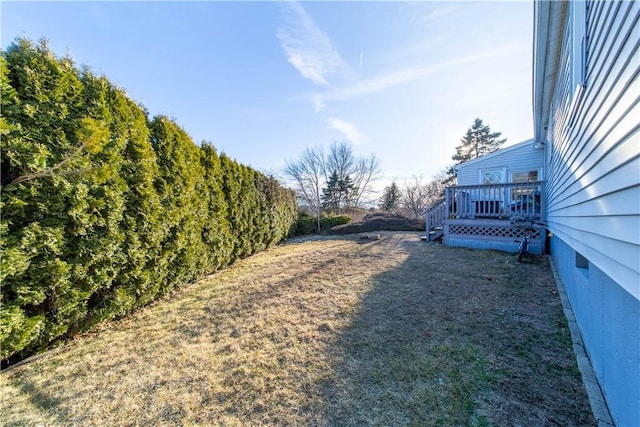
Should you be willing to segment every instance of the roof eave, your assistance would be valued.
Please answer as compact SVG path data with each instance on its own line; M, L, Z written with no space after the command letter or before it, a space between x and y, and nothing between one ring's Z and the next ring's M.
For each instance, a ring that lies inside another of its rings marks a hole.
M481 161L486 161L486 159L489 159L498 155L502 155L506 152L508 152L526 145L533 145L535 141L534 139L527 139L527 140L505 147L479 157L467 161L454 166L454 170L459 170L460 167L466 167L471 164L474 164Z
M533 68L533 101L534 123L534 137L535 141L544 143L546 139L546 131L551 103L556 80L559 62L559 54L561 50L563 31L567 6L566 2L534 1Z

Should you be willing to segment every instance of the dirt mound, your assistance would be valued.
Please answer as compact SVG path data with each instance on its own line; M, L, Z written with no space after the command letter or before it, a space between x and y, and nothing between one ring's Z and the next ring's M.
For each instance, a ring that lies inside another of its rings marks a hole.
M326 234L350 234L379 231L425 231L425 225L424 220L418 220L387 212L380 212L365 215L361 220L357 220L351 223L342 225L335 226L328 230Z

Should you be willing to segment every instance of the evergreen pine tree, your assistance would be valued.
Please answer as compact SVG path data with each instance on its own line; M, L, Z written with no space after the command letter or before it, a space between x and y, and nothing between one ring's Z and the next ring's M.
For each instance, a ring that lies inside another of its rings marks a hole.
M476 118L472 126L467 131L460 143L456 148L456 154L451 157L456 163L445 168L441 181L445 186L454 185L457 175L455 167L457 165L495 151L499 149L506 139L500 139L501 132L492 132L489 125L485 125L481 119Z
M158 267L157 261L161 251L162 223L162 210L154 183L159 174L155 153L151 145L150 136L146 115L139 106L129 99L121 90L114 87L103 77L98 78L85 71L83 82L87 88L96 87L91 92L87 91L89 104L96 104L96 98L106 98L107 110L102 111L102 115L110 117L109 126L111 138L119 146L118 175L123 181L124 210L120 225L122 235L120 256L117 260L119 269L112 273L113 281L110 286L99 289L92 295L88 303L88 314L84 324L84 329L117 316L123 315L136 307L147 304L158 295L166 270Z
M474 159L499 149L506 139L500 139L501 132L492 132L489 125L485 125L481 119L476 118L471 128L468 129L465 135L461 140L461 144L456 147L456 154L451 158L459 164Z
M338 212L340 207L341 188L340 181L337 171L333 171L327 181L322 193L322 201L324 210L332 212Z
M342 206L343 211L348 211L350 208L355 207L355 202L354 204L356 193L356 188L350 175L345 175L339 182L340 195L341 195L340 199Z
M351 206L350 202L352 196L355 192L355 188L349 175L341 177L335 169L329 177L323 190L322 199L324 210L332 212L341 212L346 210Z
M383 194L379 204L380 208L385 211L393 211L399 208L402 195L400 190L394 180L392 183L383 190Z

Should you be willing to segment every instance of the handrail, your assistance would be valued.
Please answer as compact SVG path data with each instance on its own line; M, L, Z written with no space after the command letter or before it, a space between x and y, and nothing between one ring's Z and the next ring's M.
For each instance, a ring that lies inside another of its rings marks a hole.
M447 218L494 218L501 219L513 216L519 216L544 219L545 205L545 181L536 181L532 182L478 185L471 185L448 187L445 192L446 212Z
M446 198L442 198L434 203L425 213L426 224L426 228L427 234L432 230L436 228L444 226L444 221L446 217Z

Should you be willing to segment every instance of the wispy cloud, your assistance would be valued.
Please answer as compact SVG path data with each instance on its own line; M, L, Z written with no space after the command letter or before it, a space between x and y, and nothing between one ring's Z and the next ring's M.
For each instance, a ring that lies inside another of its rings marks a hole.
M333 89L320 93L311 94L311 101L317 110L319 105L324 107L327 101L340 101L353 99L377 93L392 87L407 83L437 73L445 71L449 69L482 61L493 60L519 52L524 47L513 44L474 54L451 59L439 63L419 66L400 68L372 78L359 81L353 84Z
M330 127L342 133L347 141L352 143L356 145L366 142L367 139L364 134L361 133L357 126L353 124L337 118L331 117L326 120Z
M411 10L410 16L414 20L426 24L430 24L448 17L452 15L460 9L460 5L453 3L427 2L409 2L404 4Z
M288 60L300 73L304 77L318 85L330 86L329 76L343 76L351 74L351 70L333 46L329 37L319 29L312 19L298 2L294 1L281 3L284 17L283 26L277 31L277 36Z
M326 107L325 103L321 94L315 94L311 96L311 104L313 105L315 113L319 113L323 111Z

